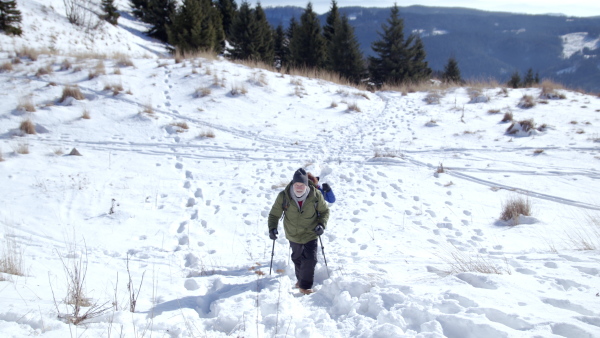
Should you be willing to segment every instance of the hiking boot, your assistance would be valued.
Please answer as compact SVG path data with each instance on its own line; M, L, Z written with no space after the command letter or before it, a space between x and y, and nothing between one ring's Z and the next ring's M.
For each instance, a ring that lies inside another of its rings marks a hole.
M315 292L311 289L303 289L301 288L299 289L300 293L301 293L305 295L309 295Z
M293 288L297 288L295 289L299 288L299 282L296 282Z

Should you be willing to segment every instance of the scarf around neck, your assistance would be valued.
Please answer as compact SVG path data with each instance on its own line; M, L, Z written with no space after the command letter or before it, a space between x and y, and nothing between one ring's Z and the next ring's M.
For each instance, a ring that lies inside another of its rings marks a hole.
M291 187L290 185L290 194L291 198L295 201L300 211L302 209L300 206L299 202L304 202L308 196L310 189L310 188L308 185L306 188L304 194L299 197L297 197L295 193L292 185Z

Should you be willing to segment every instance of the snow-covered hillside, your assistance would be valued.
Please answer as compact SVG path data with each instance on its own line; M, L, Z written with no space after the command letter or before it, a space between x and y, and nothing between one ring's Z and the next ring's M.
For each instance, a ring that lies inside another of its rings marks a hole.
M465 88L433 89L406 94L390 91L373 93L312 78L284 75L216 59L196 58L177 63L143 40L132 22L113 30L126 44L109 44L121 58L78 58L67 39L55 45L56 54L40 54L35 61L15 54L22 46L0 34L0 149L3 159L0 163L0 259L14 258L23 275L0 273L0 332L7 337L135 337L148 336L197 337L600 337L600 227L599 223L600 98L558 89L565 99L540 99L540 89ZM273 273L269 275L272 244L267 232L267 216L278 192L301 166L331 185L337 197L323 241L327 267L320 251L314 295L302 296L292 290L295 279L287 242L282 235L274 244ZM105 310L77 325L68 324L74 309L67 304L69 281L77 265L86 269L83 293L91 304L105 305ZM62 0L22 4L28 22L48 22L68 35L76 34L59 9ZM516 225L499 220L503 203L520 196L530 201L533 211ZM503 114L512 113L516 122L533 119L536 129L509 135ZM26 33L21 39L27 47L47 50L47 42ZM130 312L129 280L137 296L135 312ZM536 106L521 109L519 103L529 94ZM19 127L30 120L36 133L26 135ZM76 85L82 99L61 96ZM40 6L54 7L53 15L44 16ZM117 46L139 46L141 53ZM67 156L75 147L83 156ZM487 267L501 274L480 272Z

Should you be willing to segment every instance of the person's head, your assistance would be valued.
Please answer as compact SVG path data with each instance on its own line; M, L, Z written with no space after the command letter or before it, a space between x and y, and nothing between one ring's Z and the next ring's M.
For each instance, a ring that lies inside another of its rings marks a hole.
M317 186L319 181L318 177L313 176L312 173L308 172L307 171L308 180L313 182L314 185Z
M300 196L305 193L305 192L308 187L308 177L306 172L304 169L300 168L294 174L292 182L294 191L297 196Z

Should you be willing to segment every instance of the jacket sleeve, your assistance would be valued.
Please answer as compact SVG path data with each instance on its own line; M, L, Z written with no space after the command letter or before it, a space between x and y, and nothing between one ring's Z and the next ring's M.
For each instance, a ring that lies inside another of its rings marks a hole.
M317 210L319 213L319 218L317 219L318 223L322 223L324 228L327 228L327 224L329 217L329 208L322 194L318 193L317 196L318 201L317 206Z
M283 213L283 201L284 195L283 191L278 194L278 195L272 207L268 217L268 226L269 230L278 228L278 223Z
M324 197L327 202L330 203L335 203L336 199L334 194L333 191L334 190L329 190L329 191L324 193Z

